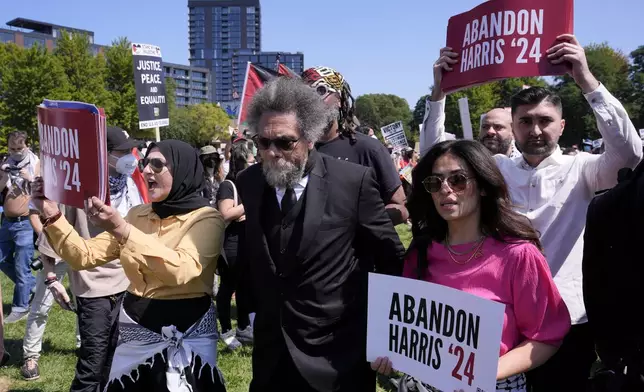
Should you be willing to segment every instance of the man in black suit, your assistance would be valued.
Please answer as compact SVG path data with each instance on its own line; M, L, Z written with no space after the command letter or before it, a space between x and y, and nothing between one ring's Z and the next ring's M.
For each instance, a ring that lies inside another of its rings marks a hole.
M342 392L375 391L375 376L366 360L367 276L372 271L396 275L401 275L404 249L386 212L372 169L333 158L316 152L314 145L332 118L337 115L336 109L327 107L314 91L298 80L278 78L265 86L253 97L247 119L263 164L252 166L238 176L237 185L246 213L246 241L244 245L248 251L250 285L256 314L254 324L253 379L250 392L295 391L337 391Z

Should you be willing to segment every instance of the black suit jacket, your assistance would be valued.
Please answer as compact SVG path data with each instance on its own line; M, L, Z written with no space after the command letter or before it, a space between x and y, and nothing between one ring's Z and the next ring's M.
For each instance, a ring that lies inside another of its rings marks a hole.
M644 238L644 160L627 179L623 172L619 175L623 181L612 189L594 198L588 209L584 245L583 268L584 300L590 325L596 345L597 352L604 365L617 370L617 374L623 374L619 367L627 364L629 372L644 372L644 351L637 352L639 345L639 350L644 350L644 327L641 319L642 305L644 301L644 259L641 242ZM639 356L639 365L630 362L634 356ZM639 380L638 388L644 388L644 381ZM619 389L623 390L643 390L641 389Z
M310 385L320 391L348 390L360 386L361 375L355 373L366 365L367 274L374 271L399 276L402 272L404 249L387 213L372 169L332 158L318 153L312 153L309 158L315 162L309 176L303 208L304 216L300 244L294 268L279 272L270 254L260 217L263 210L264 191L274 194L275 190L267 185L260 165L252 166L237 177L238 191L245 207L246 221L246 240L244 245L248 251L250 285L256 317L254 323L253 384L259 390L267 389L276 371L281 355L290 355L299 372Z

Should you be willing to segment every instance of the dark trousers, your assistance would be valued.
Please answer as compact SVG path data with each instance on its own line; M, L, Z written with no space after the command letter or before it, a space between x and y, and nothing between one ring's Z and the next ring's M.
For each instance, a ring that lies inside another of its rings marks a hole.
M118 317L121 303L124 293L120 293L112 296L93 298L77 298L78 317L81 346L78 358L75 377L70 388L70 392L94 392L102 390L108 380L112 360L118 339Z
M248 304L247 293L241 288L240 281L242 278L243 262L239 255L235 243L235 248L225 247L227 263L222 261L218 265L218 269L220 277L220 286L216 298L216 303L219 321L220 321L222 334L232 329L231 316L231 303L233 293L236 293L237 316L238 326L240 330L244 329L250 324L249 317L250 310Z
M589 324L587 323L572 326L562 345L556 354L542 366L528 373L528 383L531 392L555 392L586 391L591 368L597 357Z

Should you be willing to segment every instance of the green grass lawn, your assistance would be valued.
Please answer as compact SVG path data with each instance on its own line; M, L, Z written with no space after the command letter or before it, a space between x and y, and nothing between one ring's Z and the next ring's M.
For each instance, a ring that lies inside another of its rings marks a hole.
M0 392L8 390L19 392L67 392L73 378L76 360L75 351L75 317L73 313L61 309L57 304L51 310L44 338L42 355L39 362L41 376L39 380L27 382L23 381L19 370L22 360L22 342L25 332L25 321L6 326L4 332L5 346L12 358L7 367L0 369L0 377L11 384L9 389L3 389L0 383ZM233 353L226 351L220 343L218 364L224 375L228 392L246 392L251 379L251 347L246 347ZM13 290L13 283L0 273L0 283L2 287L3 308L5 316L9 313ZM396 229L406 247L411 239L411 234L406 225L400 225ZM385 378L380 378L378 391L391 391L390 386Z

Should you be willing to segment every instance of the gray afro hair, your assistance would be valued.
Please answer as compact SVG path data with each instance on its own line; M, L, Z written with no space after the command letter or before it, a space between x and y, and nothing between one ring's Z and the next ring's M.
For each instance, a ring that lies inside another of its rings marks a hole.
M298 79L279 77L266 84L254 95L248 111L247 121L252 134L259 134L259 123L262 115L269 112L284 113L292 113L296 116L299 130L303 138L312 143L317 142L332 121L337 118L337 109L328 106L316 91Z

